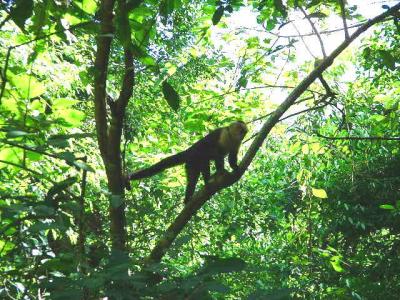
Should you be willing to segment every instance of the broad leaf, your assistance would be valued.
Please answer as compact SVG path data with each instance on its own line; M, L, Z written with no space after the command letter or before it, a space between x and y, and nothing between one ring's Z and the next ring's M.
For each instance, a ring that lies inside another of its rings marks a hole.
M312 193L315 197L322 198L328 198L326 191L323 189L318 189L312 188Z
M379 50L378 52L382 59L385 66L392 70L395 70L396 66L396 60L390 52L385 50Z
M97 5L95 0L82 0L82 10L83 10L89 14L93 14L95 13L97 9Z
M33 0L15 0L15 5L11 7L10 14L11 18L22 31L24 31L24 26L27 19L31 17L33 13L33 9L34 5Z
M166 81L165 80L162 84L162 91L165 98L171 108L175 111L176 111L179 109L180 105L180 97L179 95L171 85Z
M93 168L88 165L87 163L81 161L77 161L77 160L73 162L73 165L80 169L91 172L95 172Z
M221 7L218 7L216 11L214 13L212 17L212 19L213 25L217 25L220 21L223 15L224 11L224 7L220 6Z
M243 270L246 266L246 262L243 260L239 258L222 258L208 257L207 262L204 268L201 273L210 274L216 274L225 273L238 272Z
M396 208L392 205L386 204L385 204L378 206L382 209L389 210L393 210Z

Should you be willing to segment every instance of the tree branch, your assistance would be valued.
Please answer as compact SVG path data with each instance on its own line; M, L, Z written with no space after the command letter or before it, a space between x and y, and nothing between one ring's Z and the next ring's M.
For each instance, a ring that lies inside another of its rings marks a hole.
M111 118L108 139L108 153L109 159L113 161L112 163L114 170L112 170L112 177L116 177L118 173L122 175L121 162L121 152L120 148L123 124L123 120L125 115L125 111L130 98L133 92L134 78L135 74L134 71L132 47L131 34L131 30L129 24L128 13L129 11L125 0L118 0L118 13L122 21L121 22L120 26L123 26L122 30L128 31L125 33L126 39L124 42L124 59L125 71L119 96L115 104L115 108ZM120 191L124 191L122 187Z
M284 38L295 38L311 36L317 35L313 32L301 34L291 35L279 35L278 33L268 32L271 34L277 37ZM319 32L320 35L327 35L344 30L344 28L337 28L329 30L324 30ZM347 27L350 28L354 28L362 26L366 21L362 21L359 23L353 24ZM266 32L264 30L260 30L252 29L253 30L262 32Z
M0 30L4 25L4 24L10 20L11 19L11 15L9 13L0 23Z
M121 119L123 119L128 102L133 93L134 80L135 78L134 62L132 50L131 29L129 23L128 12L129 12L127 4L125 0L119 0L119 13L123 21L124 26L123 30L127 30L126 39L124 47L124 55L125 73L123 79L121 90L119 97L117 101L117 111ZM121 126L122 129L122 123Z
M339 0L339 2L341 9L341 15L343 22L345 37L345 39L348 39L349 37L349 35L347 23L345 9L345 5L344 0Z
M247 124L252 123L253 123L260 120L265 118L272 114L274 112L271 112L256 118L248 122L247 123ZM308 96L310 97L306 97L302 99L301 99L294 104L299 104L305 101L310 100L314 98L314 96Z
M100 152L104 161L108 157L107 148L108 137L107 136L107 127L106 92L106 84L108 67L111 44L114 35L113 18L113 9L115 0L101 0L100 11L101 18L100 27L100 32L97 38L97 52L95 56L95 62L94 66L95 70L94 89L94 98L95 112L96 130Z
M298 34L298 38L299 36L306 49L313 58L316 59L315 55L313 54L311 50L308 46L308 45L305 41L304 37L301 34L299 30L295 24L293 23L291 23L293 27L296 31Z
M378 136L362 137L351 136L343 137L335 137L327 136L323 135L318 132L315 132L315 134L319 137L330 140L369 140L373 141L384 140L389 140L400 141L400 137L382 137Z
M296 86L282 85L267 84L265 85L252 87L246 88L242 88L238 90L229 91L224 93L209 97L199 101L195 102L194 105L198 105L199 104L216 98L220 98L231 94L237 93L240 91L246 91L271 88L288 89L292 89ZM323 95L323 93L315 90L309 89L307 89L307 91L314 94Z
M341 44L327 57L305 78L301 82L281 104L271 115L267 121L263 125L259 133L250 146L240 164L238 172L216 176L214 181L196 193L170 226L166 231L161 239L157 243L146 260L147 263L156 263L160 261L177 236L195 213L201 208L204 203L208 200L216 193L226 187L231 185L240 179L254 158L258 150L261 146L271 130L287 110L294 104L296 100L322 73L325 70L332 64L335 58L353 42L356 38L373 25L383 20L394 12L400 9L400 3L390 9L367 22L359 28L346 40Z
M51 183L55 184L56 182L50 179L49 179L43 174L39 172L19 164L3 160L0 159L0 163L1 163L13 166L21 169L31 173L34 174L40 178L42 178L42 177L46 180L50 181Z
M310 18L304 9L300 6L299 7L300 9L310 24L314 33L315 33L319 41L322 53L324 58L327 56L326 53L324 45L321 37L318 31L315 26L315 25Z

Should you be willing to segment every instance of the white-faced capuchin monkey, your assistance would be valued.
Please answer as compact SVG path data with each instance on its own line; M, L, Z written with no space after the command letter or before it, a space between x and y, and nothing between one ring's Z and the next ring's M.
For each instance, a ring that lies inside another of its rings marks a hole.
M185 196L185 205L189 201L194 193L197 182L201 172L206 186L210 178L210 164L211 160L215 161L217 173L225 171L224 166L224 156L229 155L228 160L231 167L235 172L238 169L237 160L238 151L242 141L248 130L246 124L241 121L235 121L228 126L216 129L187 149L181 152L166 158L155 164L145 169L137 171L128 175L128 180L135 180L150 177L168 168L181 164L185 164L187 179L187 184Z

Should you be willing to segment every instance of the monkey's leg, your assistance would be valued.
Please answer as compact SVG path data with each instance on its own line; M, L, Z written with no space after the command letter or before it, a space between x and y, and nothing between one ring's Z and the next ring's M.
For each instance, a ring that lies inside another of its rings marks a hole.
M209 181L210 177L210 162L208 161L203 167L201 172L202 172L203 177L205 185L207 185Z
M225 172L224 165L224 158L225 157L221 156L216 159L215 160L215 164L217 173L220 173Z
M233 170L233 171L237 171L238 170L238 166L237 162L238 150L240 149L236 149L236 150L230 152L228 158L229 163L230 165Z
M191 200L190 199L194 193L196 185L200 175L200 170L199 170L193 166L186 164L185 169L186 167L187 179L187 185L186 189L184 202L185 204L189 202Z

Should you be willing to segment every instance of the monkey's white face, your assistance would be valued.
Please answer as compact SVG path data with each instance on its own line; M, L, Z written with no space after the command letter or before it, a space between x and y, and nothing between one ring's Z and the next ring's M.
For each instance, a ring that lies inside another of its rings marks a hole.
M233 122L233 123L229 125L230 132L233 137L239 141L242 141L248 131L246 124L240 121L236 121L238 122Z

